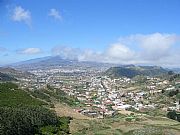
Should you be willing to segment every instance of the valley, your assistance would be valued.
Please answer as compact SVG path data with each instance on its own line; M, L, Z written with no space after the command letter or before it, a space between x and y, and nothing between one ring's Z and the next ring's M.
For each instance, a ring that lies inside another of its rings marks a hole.
M72 119L69 124L69 133L76 135L85 134L93 135L98 134L117 134L121 135L152 134L171 134L178 135L180 131L180 125L178 121L180 121L180 75L159 67L147 66L145 67L128 65L122 66L113 71L110 64L107 64L96 67L87 62L84 65L84 61L79 67L74 60L72 65L66 65L59 63L54 63L53 67L49 59L49 65L45 62L47 64L46 68L42 68L38 67L35 69L30 68L25 70L20 68L20 64L17 69L2 67L0 72L16 79L1 81L4 82L10 81L14 83L22 90L33 99L36 99L43 107L48 108L54 112L60 117L71 117ZM14 94L6 100L2 100L4 96L1 94L1 105L5 103L5 107L11 104ZM28 104L25 99L24 99L16 104ZM153 131L151 134L148 130Z

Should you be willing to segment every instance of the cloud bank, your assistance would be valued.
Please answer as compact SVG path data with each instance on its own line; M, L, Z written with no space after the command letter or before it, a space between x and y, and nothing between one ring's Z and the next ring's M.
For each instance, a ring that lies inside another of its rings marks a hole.
M56 47L52 49L52 53L55 55L59 55L64 57L65 58L70 58L77 59L80 61L88 61L105 62L109 63L126 64L145 64L150 65L171 66L180 66L180 61L179 63L180 56L179 52L180 48L178 48L178 44L180 43L180 36L179 36L175 34L168 34L155 33L151 34L146 34L148 35L138 34L132 35L125 37L120 37L117 41L116 43L113 43L109 45L106 49L100 52L95 51L91 50L82 50L77 48L63 47Z

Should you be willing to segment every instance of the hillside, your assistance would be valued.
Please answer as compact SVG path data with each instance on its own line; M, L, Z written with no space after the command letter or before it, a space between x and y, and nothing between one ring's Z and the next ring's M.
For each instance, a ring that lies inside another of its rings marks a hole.
M49 109L48 108L47 103L46 103L41 100L35 98L25 91L19 89L17 85L9 82L7 83L0 83L0 134L3 135L35 135L33 134L39 135L52 134L50 135L58 134L62 134L64 135L69 134L69 125L71 118L69 117L58 117L55 112Z
M152 117L144 115L134 115L133 113L130 115L122 115L122 114L113 118L104 119L86 120L80 120L74 119L70 124L70 130L72 134L73 135L179 135L180 131L180 123L163 117Z
M113 77L120 77L124 76L130 78L132 78L138 75L154 76L163 75L161 74L166 74L169 72L161 67L153 66L134 66L130 65L132 66L126 66L116 67L112 67L108 69L105 73L107 75Z
M35 90L33 91L28 91L32 96L41 100L44 101L52 106L54 105L54 103L58 102L62 104L66 104L65 105L73 107L77 105L75 104L80 101L77 100L77 98L70 96L68 94L61 90L60 89L54 88L48 85L46 89Z
M0 71L0 81L15 81L16 79L15 78L8 75L9 74L1 73Z
M0 107L13 107L22 106L26 105L24 106L29 106L30 104L30 106L34 105L37 106L46 105L46 103L31 97L28 93L20 89L18 89L18 86L12 83L4 83L0 84Z
M25 72L18 70L15 69L10 67L0 67L0 72L8 75L9 76L16 78L26 78L30 76L32 76L34 75L28 72Z

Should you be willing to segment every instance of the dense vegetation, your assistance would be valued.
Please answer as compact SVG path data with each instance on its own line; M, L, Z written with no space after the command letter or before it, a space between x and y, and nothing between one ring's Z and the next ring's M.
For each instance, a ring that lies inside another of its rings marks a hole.
M50 89L48 88L46 89L37 90L33 91L29 91L29 92L32 96L43 100L50 104L52 107L53 102L58 101L56 102L64 103L70 106L75 106L78 104L75 104L79 102L78 99L72 96L66 95L68 94L63 91L59 89L52 88Z
M42 99L43 100L47 102L51 102L51 97L44 92L46 90L36 90L34 91L29 91L30 94L36 98Z
M27 106L25 107L16 108L8 107L1 107L0 110L0 134L5 135L22 135L47 134L68 134L69 132L69 127L68 125L71 119L66 117L58 118L55 113L47 109L42 107L32 106Z
M179 113L174 110L169 112L168 111L167 116L168 118L179 121L180 123L180 113Z
M26 92L22 90L18 89L18 86L12 83L7 82L9 83L0 83L0 135L35 135L33 134L40 135L51 135L55 134L62 135L69 134L69 125L71 118L67 117L59 117L52 111L42 106L47 104L42 101L40 101L32 97Z
M35 99L31 97L28 93L22 90L18 89L18 86L14 84L9 82L10 83L1 83L0 86L0 107L14 107L28 105L44 105L47 104L43 102Z
M156 76L158 75L167 74L169 74L167 73L169 72L164 69L160 67L152 66L124 66L120 67L112 67L106 71L106 74L110 76L116 77L120 77L124 76L130 78L132 78L138 75Z
M175 81L180 79L180 74L174 74L170 76L169 81Z
M64 91L60 90L58 90L53 94L55 98L59 100L60 102L65 103L70 106L75 106L76 105L76 101L77 103L78 101L75 97L71 97L67 95Z

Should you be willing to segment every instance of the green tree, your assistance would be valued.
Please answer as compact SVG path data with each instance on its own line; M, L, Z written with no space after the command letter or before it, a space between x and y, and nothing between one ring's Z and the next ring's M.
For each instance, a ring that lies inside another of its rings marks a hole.
M175 120L177 119L177 115L175 110L168 112L167 115L168 118Z

